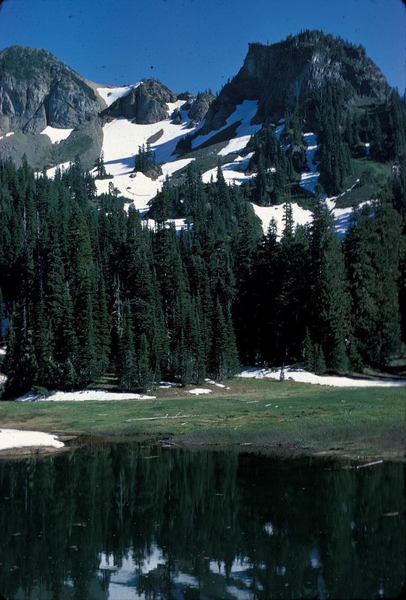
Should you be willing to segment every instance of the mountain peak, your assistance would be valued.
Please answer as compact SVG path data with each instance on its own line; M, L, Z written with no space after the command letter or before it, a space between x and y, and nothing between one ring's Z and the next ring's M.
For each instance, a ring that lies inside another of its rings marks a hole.
M83 78L52 55L49 51L21 46L11 46L0 53L0 131L5 132L16 130L21 130L27 133L40 133L47 125L63 128L75 127L99 113L100 103L94 91Z
M368 56L362 46L356 46L341 39L317 30L307 30L276 43L266 44L255 42L249 44L248 51L242 67L235 77L224 87L208 113L206 129L215 129L221 126L237 105L246 100L259 100L256 121L275 120L294 108L297 102L302 105L309 101L315 89L320 88L328 82L335 82L341 85L349 103L367 97L382 101L388 94L390 89L383 74Z

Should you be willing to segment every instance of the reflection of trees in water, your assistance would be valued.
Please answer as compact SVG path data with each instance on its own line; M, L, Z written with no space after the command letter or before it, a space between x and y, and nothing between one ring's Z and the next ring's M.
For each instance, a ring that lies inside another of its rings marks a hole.
M238 456L232 452L202 452L172 451L124 445L98 446L50 459L0 464L0 590L12 599L20 589L20 598L36 597L39 587L53 599L101 599L109 597L108 588L119 579L112 571L99 569L102 554L129 571L127 582L148 598L173 597L198 598L200 593L211 597L231 598L245 590L246 597L267 598L276 596L313 597L327 592L330 597L376 597L381 587L386 595L397 595L404 576L404 520L403 471L401 465L382 465L371 469L349 470L331 462L310 466L308 461L278 461L252 456ZM144 560L151 554L156 557L149 566ZM398 511L399 517L382 516Z

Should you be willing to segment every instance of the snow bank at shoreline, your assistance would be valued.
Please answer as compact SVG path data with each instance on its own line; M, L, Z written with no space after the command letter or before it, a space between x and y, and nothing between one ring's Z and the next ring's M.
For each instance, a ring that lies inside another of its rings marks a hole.
M292 380L296 382L322 385L334 387L406 387L406 380L401 380L391 379L385 380L379 379L356 379L348 377L321 375L317 375L303 369L286 366L284 369L284 374L285 380ZM267 379L280 380L281 369L259 368L245 368L238 376L244 378Z
M156 398L156 396L125 392L111 392L103 390L80 390L82 391L68 392L59 391L51 393L49 396L41 396L31 392L24 395L16 400L20 402L47 401L96 401L119 400L152 400Z
M34 431L28 431L12 429L0 429L0 451L18 448L31 447L47 447L60 448L64 447L64 443L58 440L56 435Z

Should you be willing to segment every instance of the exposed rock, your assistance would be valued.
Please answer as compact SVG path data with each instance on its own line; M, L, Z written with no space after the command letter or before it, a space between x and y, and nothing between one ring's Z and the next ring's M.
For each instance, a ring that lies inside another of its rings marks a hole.
M178 125L182 123L182 117L180 112L179 109L177 109L172 113L171 118L171 120L173 124L177 124Z
M193 101L195 97L194 96L193 94L187 91L186 91L177 95L177 99L187 101L185 102Z
M165 86L156 80L151 79L142 82L137 87L132 89L125 97L117 99L109 108L104 111L103 115L117 118L122 117L134 120L135 123L142 124L149 124L158 122L167 118L168 114L168 110L167 103L176 101L178 97Z
M98 119L93 119L92 121L86 122L73 131L69 138L57 144L52 144L48 136L17 131L12 135L0 139L0 160L10 158L17 166L21 165L24 154L29 164L36 170L41 170L65 162L72 161L79 155L84 168L92 168L101 151L103 136L101 125Z
M380 70L367 55L361 46L357 47L319 31L307 31L296 36L291 36L279 43L267 45L257 43L249 44L249 50L242 67L232 81L224 86L219 95L212 103L206 117L206 122L201 130L203 134L223 126L227 118L243 100L258 100L259 106L255 121L264 123L267 119L276 120L287 111L293 109L297 100L302 105L309 101L315 89L320 88L328 81L335 81L340 83L350 103L360 97L370 97L381 101L389 93L389 86Z
M195 123L202 121L205 117L208 111L211 104L216 97L212 94L207 92L203 92L198 94L196 98L192 104L189 111L189 118Z
M24 134L18 131L11 136L0 139L0 160L10 159L15 163L17 167L21 166L23 156L25 155L28 163L36 170L41 170L47 162L52 145L50 139L45 135Z
M19 130L29 134L36 134L43 130L47 125L64 128L74 128L95 117L99 113L101 106L94 92L79 75L59 61L50 52L18 46L14 46L0 52L0 133Z
M144 171L144 175L152 179L152 180L156 180L158 177L162 175L162 169L160 165L156 164L154 165L150 165L148 169Z
M103 135L100 119L93 119L84 123L79 127L73 131L69 138L59 143L52 146L50 157L52 165L74 160L76 156L80 157L81 163L84 168L89 169L93 168L95 162L100 155L102 149ZM108 164L106 164L106 169L108 172Z

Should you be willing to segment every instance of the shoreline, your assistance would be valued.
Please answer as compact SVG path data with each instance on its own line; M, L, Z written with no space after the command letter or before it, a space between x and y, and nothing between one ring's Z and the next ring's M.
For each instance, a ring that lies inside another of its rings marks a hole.
M92 436L81 434L74 435L52 433L65 445L59 448L48 446L28 446L17 448L9 448L0 451L0 461L14 461L32 459L40 459L76 451L90 445L105 445L136 444L151 447L159 447L163 449L172 450L178 449L192 451L233 451L239 454L251 454L288 459L307 458L330 458L360 464L371 461L386 462L406 463L406 453L396 452L383 454L378 452L357 454L343 448L319 449L290 443L282 444L278 442L263 444L252 442L227 442L221 439L210 442L192 442L175 435L157 434L151 437L142 433L126 436L121 434L115 435L98 435Z
M21 402L0 401L0 429L17 429L58 435L61 441L66 441L65 447L55 451L65 451L84 444L133 442L194 449L230 449L246 452L317 456L338 456L356 460L377 459L405 461L405 440L406 404L403 388L359 388L355 389L335 388L290 382L235 378L222 388L206 383L212 393L195 397L185 388L159 389L155 399L96 401L98 400ZM54 453L54 449L30 447L0 451L0 459Z

